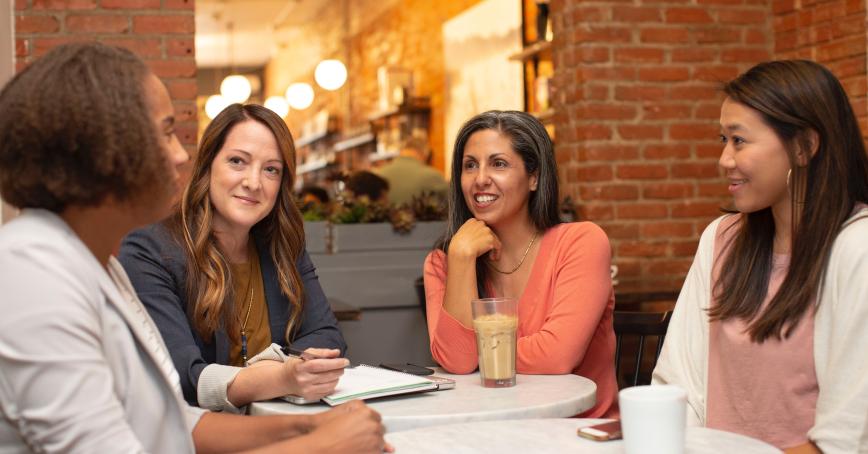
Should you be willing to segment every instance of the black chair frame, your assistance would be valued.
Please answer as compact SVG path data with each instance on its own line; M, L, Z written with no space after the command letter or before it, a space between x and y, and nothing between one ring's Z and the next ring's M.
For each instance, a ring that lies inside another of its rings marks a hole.
M645 337L658 337L656 352L652 365L652 371L661 352L670 319L673 311L660 313L615 311L613 323L616 336L616 351L615 355L616 367L616 377L620 380L620 365L622 341L623 336L639 336L639 345L634 366L632 381L629 386L636 386L639 382L639 378L645 346Z

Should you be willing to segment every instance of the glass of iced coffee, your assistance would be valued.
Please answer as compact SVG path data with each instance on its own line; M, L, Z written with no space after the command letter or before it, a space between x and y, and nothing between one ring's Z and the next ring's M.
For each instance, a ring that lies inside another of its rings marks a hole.
M473 323L477 341L478 359L481 380L483 387L510 387L515 385L515 367L517 316L517 301L512 298L484 298L471 301L472 309Z

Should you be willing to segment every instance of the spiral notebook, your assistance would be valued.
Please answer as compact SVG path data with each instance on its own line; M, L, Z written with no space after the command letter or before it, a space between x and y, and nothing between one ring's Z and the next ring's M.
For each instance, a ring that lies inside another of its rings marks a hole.
M380 397L436 390L438 385L427 378L362 364L352 368L347 368L339 380L335 390L332 394L321 399L332 407L355 399L370 399Z

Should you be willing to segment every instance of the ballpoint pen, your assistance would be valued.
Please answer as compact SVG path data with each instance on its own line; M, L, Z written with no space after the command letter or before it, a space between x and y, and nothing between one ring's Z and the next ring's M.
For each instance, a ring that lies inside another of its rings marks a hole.
M296 357L304 361L316 359L338 359L336 358L327 358L305 351L300 350L287 346L285 347L281 347L281 349L284 353L284 354ZM351 368L354 366L350 363L346 368Z

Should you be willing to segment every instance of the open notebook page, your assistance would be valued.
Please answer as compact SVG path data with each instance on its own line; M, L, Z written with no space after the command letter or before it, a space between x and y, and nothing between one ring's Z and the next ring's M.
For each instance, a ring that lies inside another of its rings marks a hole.
M354 399L362 399L436 389L436 384L426 378L380 368L362 365L345 370L338 383L334 392L322 400L331 405L336 405Z

